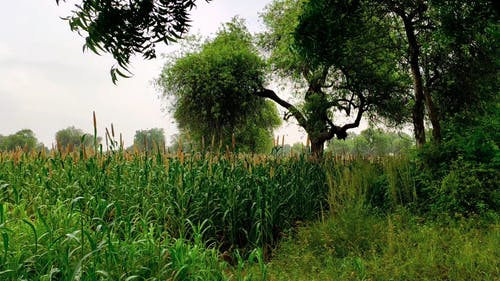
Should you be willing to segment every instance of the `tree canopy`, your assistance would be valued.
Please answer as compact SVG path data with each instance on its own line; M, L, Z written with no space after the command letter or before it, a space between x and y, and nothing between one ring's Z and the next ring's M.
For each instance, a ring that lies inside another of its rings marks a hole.
M141 54L146 59L156 58L155 47L158 42L168 44L177 40L187 33L190 21L189 13L195 6L195 0L183 0L179 1L165 0L133 0L129 1L111 0L80 0L81 4L76 4L72 14L65 18L69 23L71 30L85 35L85 43L84 47L97 54L104 52L111 53L118 65L112 67L111 72L112 79L115 83L118 76L127 76L130 60L133 55ZM67 0L55 0L58 5Z
M498 94L493 85L498 83L498 41L494 31L498 29L498 15L490 1L401 1L397 0L361 1L333 0L312 0L305 3L295 34L295 46L305 59L315 65L331 65L341 70L346 80L359 89L366 85L363 96L374 98L371 102L378 116L387 117L394 121L404 121L410 119L413 124L417 147L421 147L426 143L425 128L426 116L431 123L433 140L438 144L441 139L441 122L445 116L462 109L474 107Z
M160 87L166 97L173 97L174 101L172 105L174 116L180 129L191 136L193 140L209 139L213 136L224 143L231 143L233 135L238 146L241 150L254 151L264 151L272 146L272 130L281 123L275 105L255 96L254 92L260 89L264 83L265 65L252 42L252 38L241 20L235 19L221 28L214 39L203 43L200 48L189 52L167 63L158 81Z
M303 98L303 102L294 106L282 100L271 90L265 91L260 95L271 99L286 108L289 112L307 132L311 141L313 154L321 155L324 147L324 143L334 137L345 139L349 130L358 126L362 117L365 112L372 113L379 112L401 122L405 117L402 104L405 100L405 77L398 74L396 63L391 59L392 53L383 51L383 46L396 47L398 42L383 31L388 23L377 19L375 12L362 6L356 1L316 1L278 0L269 5L263 15L267 29L261 37L261 44L268 53L273 72L279 76L290 78L298 85L297 90ZM340 115L350 118L351 121L341 121ZM305 85L305 89L299 86Z

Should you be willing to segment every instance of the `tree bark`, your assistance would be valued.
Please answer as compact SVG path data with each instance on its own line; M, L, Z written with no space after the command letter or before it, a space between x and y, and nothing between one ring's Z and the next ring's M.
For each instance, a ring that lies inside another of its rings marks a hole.
M315 159L320 160L323 158L324 150L324 144L326 140L322 139L311 139L311 153L312 155Z
M434 74L431 78L430 69L429 71L430 63L426 59L424 55L423 60L424 69L423 74L425 83L424 90L425 100L426 106L432 126L433 144L438 145L441 141L441 133L440 118L439 114L438 109L434 103L430 90L438 74Z
M268 89L261 89L260 91L256 91L254 94L260 97L268 98L275 102L289 111L292 116L296 119L301 127L305 129L308 134L311 144L311 155L319 161L323 158L325 142L336 136L340 139L345 139L347 136L347 130L358 127L360 123L362 116L366 109L366 101L362 94L358 92L359 103L356 107L358 110L356 117L353 123L349 123L342 126L336 126L328 117L326 113L327 107L319 110L326 110L322 116L322 112L314 112L319 115L315 115L316 119L312 120L308 120L305 115L294 106L281 98L272 90ZM325 126L316 126L310 121L324 122Z
M427 87L424 87L424 92L427 110L428 110L429 116L432 126L433 143L437 145L441 142L441 130L440 121L436 107L433 102L432 97L429 92Z
M420 52L415 33L414 25L411 19L404 14L399 14L403 20L404 25L409 47L409 59L413 82L414 98L415 102L412 113L413 124L417 148L421 148L426 142L424 121L425 113L425 108L424 99L425 99L422 75L420 71L419 55Z

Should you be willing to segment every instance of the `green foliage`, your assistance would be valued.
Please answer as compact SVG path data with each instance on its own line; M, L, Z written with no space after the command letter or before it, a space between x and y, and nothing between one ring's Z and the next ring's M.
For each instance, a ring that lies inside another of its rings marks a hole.
M195 7L195 1L191 0L175 1L119 1L81 0L79 5L73 6L72 15L66 18L72 31L86 34L85 47L97 54L104 52L112 54L118 65L111 68L111 74L114 84L118 76L127 77L129 61L132 55L141 54L146 59L152 59L156 57L155 47L157 43L162 42L168 44L182 37L187 32L189 25L189 11ZM56 0L57 5L62 0Z
M246 120L246 123L238 133L235 138L236 146L241 152L246 152L269 153L273 146L273 129L277 128L282 122L279 116L276 106L273 102L265 100L261 105L259 116L254 116Z
M94 147L93 138L90 134L85 133L80 129L75 128L73 125L69 127L58 131L55 136L58 149L62 149L67 147L78 148L82 145L82 140L85 147ZM100 143L100 137L97 142Z
M499 191L500 178L498 171L499 166L494 169L461 160L456 160L449 166L450 170L442 180L440 186L437 187L435 207L439 211L463 214L484 214L489 211L500 212L500 189Z
M228 145L232 142L233 134L240 151L250 151L265 152L269 151L272 140L272 130L281 124L275 105L255 96L255 92L261 89L264 81L264 64L252 43L251 36L241 20L235 19L223 26L214 39L201 45L200 49L186 54L166 65L158 82L163 91L165 96L174 98L173 108L174 116L181 130L190 135L192 140L201 142L202 138L209 139L214 135L218 141Z
M95 153L83 150L70 153L0 153L0 277L5 280L46 278L92 280L101 278L115 280L128 279L221 280L296 280L305 277L314 280L346 279L353 280L423 279L454 280L488 280L498 275L498 268L491 261L500 258L497 216L489 212L490 221L472 218L440 216L443 221L432 221L404 209L418 207L415 180L419 166L404 157L388 157L370 160L341 158L326 158L322 164L308 161L303 157L280 158L223 153L212 148L213 153L170 156L159 151L142 154L119 150ZM457 162L442 185L443 194L455 194L448 192L460 181L466 182L467 189L460 190L459 198L469 205L491 210L485 194L475 195L478 185L494 184L494 180L475 167ZM476 178L470 177L472 168ZM321 222L308 223L319 218Z
M375 210L389 211L402 206L412 206L418 202L417 198L415 178L415 166L410 160L403 156L387 156L376 161L368 161L361 158L347 159L343 157L332 158L333 162L327 161L325 167L329 189L328 198L329 210L334 215L345 210L360 208L372 208Z
M402 56L399 47L402 43L401 39L387 32L393 23L384 17L382 12L378 6L362 1L328 0L311 0L306 3L300 16L300 20L294 32L294 47L303 59L312 67L326 67L330 72L337 73L338 77L333 77L332 83L337 84L330 93L333 101L337 101L337 110L344 111L349 115L351 104L340 103L338 99L349 100L352 104L354 95L362 96L365 101L360 110L376 113L396 123L401 123L408 120L407 102L409 98L408 93L409 78L406 73L399 71L398 59Z
M498 173L500 166L500 113L498 103L490 105L487 115L481 116L456 116L454 120L445 123L443 141L439 146L429 147L420 154L420 158L424 163L425 172L420 177L422 193L428 199L427 203L432 202L431 206L434 211L440 213L457 213L465 215L482 214L500 211L500 200L498 188L500 181Z
M273 71L277 72L282 76L288 78L293 78L298 80L303 79L303 75L302 71L307 65L305 61L300 57L298 53L293 50L293 46L295 41L293 34L295 29L299 22L299 17L302 12L302 6L305 1L299 0L281 0L277 1L273 1L265 8L265 12L261 14L262 19L268 30L258 35L259 45L270 54L268 61Z
M425 41L422 45L424 62L431 82L428 86L439 106L442 120L453 118L455 114L470 113L481 115L498 94L499 70L500 63L498 59L500 54L498 13L493 4L487 1L477 0L465 2L456 0L450 1L433 0L429 2L429 16L436 22L434 31L425 37Z
M11 135L5 136L0 136L0 150L8 151L12 151L18 148L22 149L33 150L44 146L38 143L38 141L35 135L32 130L28 129L23 129Z
M267 29L260 37L260 44L267 52L272 72L292 82L302 100L300 107L286 106L290 116L295 117L308 134L312 144L313 155L322 156L324 143L336 136L340 139L345 139L348 130L358 127L364 113L375 114L388 118L396 123L401 123L408 119L406 108L408 97L407 92L408 76L404 73L398 72L398 63L396 58L402 54L390 50L399 50L400 39L389 36L385 31L391 23L376 13L380 11L368 5L364 6L357 1L312 1L278 0L268 5L262 16ZM345 115L348 121L344 124L344 120L337 117Z
M436 105L442 129L442 139L439 144L429 145L419 152L420 170L418 174L418 190L421 209L430 210L436 214L458 214L468 216L499 211L498 188L500 184L498 176L500 154L499 153L500 136L498 92L499 47L498 40L498 11L491 1L436 1L423 1L424 7L420 21L426 21L434 29L421 29L418 37L421 50L421 67L426 89Z
M136 130L134 137L134 147L138 149L139 151L144 152L144 151L151 152L158 148L162 149L165 145L165 139L164 130L160 128L153 128L146 130Z
M462 220L455 222L449 220L440 223L426 222L404 210L387 215L375 215L364 209L351 209L325 220L301 227L296 235L292 236L283 243L276 254L276 258L268 265L267 274L271 280L464 280L495 280L500 273L497 263L491 261L500 259L500 252L497 246L500 241L498 221L485 228L473 221Z

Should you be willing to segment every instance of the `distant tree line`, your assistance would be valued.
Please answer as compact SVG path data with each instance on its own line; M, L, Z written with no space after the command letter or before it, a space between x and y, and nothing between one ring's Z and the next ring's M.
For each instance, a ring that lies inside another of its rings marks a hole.
M388 155L395 155L408 153L415 145L413 138L408 134L401 132L388 132L378 128L371 127L364 130L359 134L352 133L347 137L345 141L335 139L329 142L327 149L327 151L332 153L334 155L347 155L369 157Z
M16 149L25 149L29 150L42 149L44 145L38 141L33 131L29 129L23 129L11 135L4 136L0 135L0 151L12 151Z
M390 132L379 128L369 127L359 134L353 133L349 134L345 140L334 139L329 142L325 151L327 153L336 156L374 157L388 155L398 155L407 153L415 148L415 141L411 136L403 132ZM291 144L281 144L277 141L272 152L277 155L288 155L293 154L297 155L311 153L310 145L299 142Z

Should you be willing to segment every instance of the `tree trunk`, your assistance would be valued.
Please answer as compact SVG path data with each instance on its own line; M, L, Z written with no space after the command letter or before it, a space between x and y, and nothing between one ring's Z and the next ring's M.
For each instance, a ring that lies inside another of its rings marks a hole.
M406 16L402 15L409 46L409 59L413 82L414 97L415 101L412 114L416 144L417 148L421 148L426 142L424 120L425 108L424 101L425 97L424 93L422 76L420 71L419 56L419 48L414 29L413 22Z
M425 65L423 74L425 83L424 90L425 100L426 106L433 129L432 131L433 139L433 143L437 145L441 142L441 132L440 119L438 109L434 103L431 93L429 89L432 87L433 81L436 77L432 78L430 74L430 69L429 71L430 64L424 60L423 63Z
M433 142L435 145L439 144L441 140L441 128L437 110L433 102L432 97L426 86L424 93L425 95L426 106L429 114L429 116L433 129L432 128Z
M311 153L314 158L320 160L323 158L324 150L324 146L325 140L319 139L311 139Z

